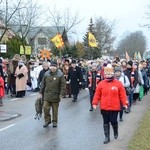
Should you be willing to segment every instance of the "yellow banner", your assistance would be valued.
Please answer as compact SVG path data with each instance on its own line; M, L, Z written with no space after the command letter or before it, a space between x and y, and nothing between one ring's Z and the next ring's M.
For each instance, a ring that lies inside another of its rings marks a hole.
M25 54L27 55L31 55L31 46L25 46ZM20 45L20 54L24 54L24 49L22 45Z
M51 40L55 45L58 49L59 48L63 46L64 44L62 37L60 34L57 34L56 36L51 39Z
M90 32L88 33L88 37L89 45L92 47L97 47L98 44L97 43L95 36Z

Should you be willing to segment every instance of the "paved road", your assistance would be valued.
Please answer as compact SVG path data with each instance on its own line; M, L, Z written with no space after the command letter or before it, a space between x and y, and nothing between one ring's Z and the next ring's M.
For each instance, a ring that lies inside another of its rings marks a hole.
M96 150L103 149L104 146L102 142L104 137L103 134L102 123L102 119L100 113L98 109L93 112L89 112L89 107L88 92L83 90L79 93L79 100L75 103L72 102L70 98L63 99L60 103L59 114L59 120L58 127L54 128L50 125L47 129L43 128L43 122L44 124L43 118L40 120L34 120L35 111L34 108L34 102L36 97L36 93L29 93L29 95L24 98L20 99L13 99L5 98L5 102L3 107L1 107L1 111L14 111L21 114L21 116L10 121L0 122L0 142L1 140L0 149L3 150L67 150Z
M149 106L150 106L149 95L145 96L143 100L139 102L132 108L132 112L124 115L124 122L119 123L119 136L117 140L113 139L112 134L112 127L111 130L111 142L106 145L103 144L104 134L103 136L102 119L98 108L94 112L89 112L89 108L88 91L82 90L79 95L79 99L77 103L73 103L70 98L63 99L60 103L59 114L59 120L58 127L53 129L52 125L45 129L43 126L44 121L43 118L40 120L34 120L35 112L34 108L34 104L37 94L38 93L29 93L25 98L19 99L14 98L14 99L9 98L9 97L4 100L4 106L0 108L0 112L14 112L22 115L14 119L8 121L4 121L0 122L0 150L67 150L127 150L128 143L134 133L140 122L142 117Z

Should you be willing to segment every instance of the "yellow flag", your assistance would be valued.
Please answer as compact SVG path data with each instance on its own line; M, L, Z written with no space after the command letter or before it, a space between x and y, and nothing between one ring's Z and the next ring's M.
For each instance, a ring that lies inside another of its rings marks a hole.
M22 45L20 45L20 54L32 55L31 54L31 46L25 46L25 52L24 54L24 49Z
M59 48L63 46L64 44L63 39L62 41L62 36L59 34L56 35L56 36L51 39L51 40L55 45L58 49Z
M90 32L88 33L88 37L89 45L92 47L97 47L97 42L94 35Z

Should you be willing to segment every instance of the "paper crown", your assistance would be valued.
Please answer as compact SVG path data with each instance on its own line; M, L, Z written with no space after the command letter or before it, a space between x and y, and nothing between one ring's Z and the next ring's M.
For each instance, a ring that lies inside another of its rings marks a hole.
M107 74L114 74L114 69L111 64L108 64L104 69L104 73Z

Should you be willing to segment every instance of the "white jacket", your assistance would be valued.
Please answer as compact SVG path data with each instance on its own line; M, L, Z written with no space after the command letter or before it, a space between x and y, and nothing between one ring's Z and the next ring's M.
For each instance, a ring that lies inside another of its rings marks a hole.
M130 83L128 78L125 74L124 76L124 73L122 73L119 79L119 81L121 81L124 87L129 87L130 85Z

